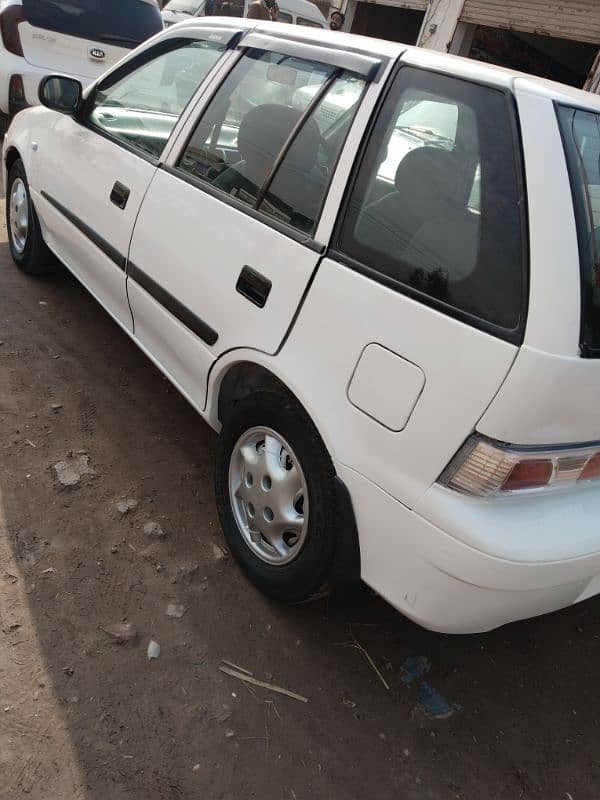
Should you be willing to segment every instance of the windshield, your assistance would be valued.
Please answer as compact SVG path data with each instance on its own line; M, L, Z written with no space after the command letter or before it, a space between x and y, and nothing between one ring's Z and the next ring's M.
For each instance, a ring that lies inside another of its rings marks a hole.
M576 220L581 268L582 304L581 344L582 356L600 357L600 114L566 107L558 107L558 114L567 156Z
M23 7L28 23L35 27L75 37L127 47L133 47L163 29L162 19L155 0L23 0Z
M188 14L192 16L196 15L204 3L204 0L172 0L166 4L165 9L174 12L178 12Z

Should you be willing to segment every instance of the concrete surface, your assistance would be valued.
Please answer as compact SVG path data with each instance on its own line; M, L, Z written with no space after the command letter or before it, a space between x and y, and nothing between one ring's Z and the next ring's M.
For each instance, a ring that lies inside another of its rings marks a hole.
M247 800L407 800L425 798L596 800L600 795L600 600L481 636L454 638L421 631L367 591L346 606L325 601L293 608L270 603L250 586L224 552L212 496L214 435L74 279L62 272L49 279L29 279L13 268L3 232L0 251L0 799L26 797L42 800L185 800L189 798ZM224 658L254 673L255 677L305 695L307 703L242 683L218 670ZM161 645L158 659L147 660L150 639ZM365 655L366 651L388 686L388 690Z

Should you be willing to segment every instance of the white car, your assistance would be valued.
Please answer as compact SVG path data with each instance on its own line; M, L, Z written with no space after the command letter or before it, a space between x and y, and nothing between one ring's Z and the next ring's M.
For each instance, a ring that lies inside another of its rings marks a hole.
M37 0L0 0L0 113L3 117L5 128L7 119L24 108L38 103L38 88L41 78L49 72L56 71L76 77L85 85L93 81L141 42L162 30L162 23L156 0Z
M166 28L178 22L188 20L190 16L194 17L209 16L219 16L246 17L250 0L170 0L164 8L161 14ZM327 20L315 3L308 0L277 0L279 22L294 24L310 27L327 28Z
M569 605L600 593L600 336L599 207L600 97L481 63L383 41L286 25L214 18L186 22L145 44L84 93L78 81L52 76L39 89L45 106L28 110L14 120L3 149L10 249L16 265L32 276L51 270L54 254L71 270L219 434L215 486L220 519L230 550L257 586L274 597L299 602L327 585L361 578L414 621L434 630L458 633L481 631Z

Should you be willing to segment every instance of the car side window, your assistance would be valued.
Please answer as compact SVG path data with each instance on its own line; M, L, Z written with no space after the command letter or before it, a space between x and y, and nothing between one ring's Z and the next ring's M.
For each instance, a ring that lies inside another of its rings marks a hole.
M100 85L88 118L89 123L124 143L134 146L152 157L160 156L172 131L185 107L200 84L224 53L224 45L214 42L182 39L173 41L173 47L145 63L115 82L110 83L110 77Z
M441 306L511 331L519 329L523 308L523 237L520 156L515 149L510 106L504 92L442 75L407 67L400 69L373 130L349 201L336 248L383 282L405 288L417 296Z
M320 63L270 52L250 50L243 55L217 92L201 118L179 161L179 168L196 179L260 211L278 221L310 235L314 233L331 176L364 89L364 80L350 72Z

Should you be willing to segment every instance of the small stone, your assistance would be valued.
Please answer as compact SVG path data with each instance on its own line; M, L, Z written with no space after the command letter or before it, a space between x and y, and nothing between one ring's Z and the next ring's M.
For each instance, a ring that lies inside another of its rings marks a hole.
M160 646L155 640L150 640L147 651L147 656L148 660L157 659L159 658L161 650Z
M175 618L179 619L186 613L186 608L183 604L169 603L166 610L166 616L170 618Z
M48 305L47 301L39 301L39 305L42 306L46 306Z
M144 533L148 536L159 538L165 538L166 535L161 526L158 522L153 521L149 521L144 524L143 529Z
M229 728L225 730L225 738L233 738L235 735L235 733L233 729Z
M405 757L409 757L410 755L410 751L408 748L404 748L402 752Z
M89 466L89 456L85 455L74 457L71 456L66 459L55 464L53 468L60 484L66 487L70 487L78 485L84 475L96 475L95 471Z
M101 629L118 644L122 644L135 639L137 635L137 631L133 623L129 622L105 625Z
M112 547L111 545L110 551L113 555L114 554L118 553L118 547L115 545L113 545Z
M73 695L68 698L68 702L71 704L78 704L80 700L79 696L77 695Z
M193 766L193 771L195 772L199 771L200 767L200 763L198 763Z
M212 550L215 560L221 560L225 559L229 556L227 549L213 542L212 546Z
M63 405L60 403L53 403L51 404L51 408L53 411L57 411L63 408Z
M117 503L117 509L121 515L125 515L136 508L138 505L138 501L132 498L127 498L129 499L122 500Z

